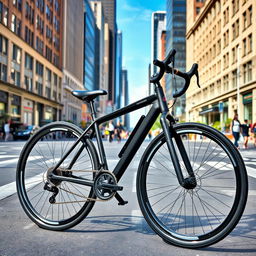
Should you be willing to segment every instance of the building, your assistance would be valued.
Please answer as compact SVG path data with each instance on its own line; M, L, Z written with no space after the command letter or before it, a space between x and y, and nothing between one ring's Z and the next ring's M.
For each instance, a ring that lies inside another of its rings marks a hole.
M109 79L108 86L109 86L108 91L108 108L116 102L114 102L115 98L115 94L114 96L115 88L115 81L116 77L115 73L116 65L115 61L116 59L116 36L117 32L116 17L116 0L101 0L102 4L103 2L103 7L106 20L107 20L109 32L108 38L109 50L109 59L108 66L109 64L108 70L109 74L108 79Z
M108 91L108 83L109 79L108 74L108 63L107 63L109 60L107 56L108 56L109 47L108 46L108 34L109 34L107 22L105 18L103 7L103 3L101 1L97 0L98 1L90 1L90 4L94 14L94 16L96 20L97 31L96 48L96 57L99 61L96 61L97 65L96 69L97 69L99 74L97 83L99 88ZM98 100L99 100L98 115L102 115L106 114L106 109L108 96L100 96Z
M199 65L199 69L201 89L196 86L195 81L192 82L186 96L187 106L187 121L198 121L211 124L220 129L228 128L229 124L235 113L238 113L240 120L248 119L249 123L256 122L256 50L255 46L256 38L256 4L255 0L231 1L233 0L219 1L213 1L207 0L195 19L193 17L194 1L187 1L187 69L196 61Z
M0 115L1 119L11 119L13 123L18 122L29 124L42 125L48 122L61 119L61 113L63 107L61 103L62 93L61 87L62 83L62 73L61 69L62 65L62 1L46 1L42 0L32 1L10 0L1 0L0 3L0 99Z
M127 106L129 103L129 94L128 77L128 72L127 70L123 68L122 71L122 90L121 103L121 107ZM122 122L126 130L129 131L130 129L130 114L126 114L123 118Z
M172 49L176 49L175 62L175 68L185 72L186 66L186 0L167 0L166 17L167 21L166 26L166 54ZM174 85L172 82L172 75L165 75L166 83L166 94L168 102L173 100L172 96L174 91L181 89L184 85L184 80L178 77L176 77ZM180 119L185 121L185 105L186 107L185 94L184 96L177 98L176 102L172 110L174 115Z
M117 32L116 39L116 74L115 95L114 93L115 97L114 103L115 109L119 109L121 106L121 98L123 93L122 90L123 86L122 85L122 33L119 29Z
M83 4L83 0L79 0L75 1L64 0L63 3L64 6L63 21L63 81L62 85L63 91L63 97L62 102L64 106L63 111L63 120L70 121L78 125L81 123L82 109L82 102L73 96L71 93L74 90L84 90L83 81L83 62L84 36L81 32L84 28L83 20L84 18ZM82 22L77 22L79 20Z
M162 31L165 31L166 29L166 12L164 11L156 11L158 12L153 12L151 18L151 75L152 75L157 72L157 68L154 64L153 66L152 64L155 59L160 59L161 57L160 46L161 48L161 37ZM152 93L150 92L149 92L150 94Z
M161 34L161 42L159 52L160 50L160 60L164 60L166 56L166 32L164 29ZM161 84L164 91L166 94L166 78L164 75L161 81Z

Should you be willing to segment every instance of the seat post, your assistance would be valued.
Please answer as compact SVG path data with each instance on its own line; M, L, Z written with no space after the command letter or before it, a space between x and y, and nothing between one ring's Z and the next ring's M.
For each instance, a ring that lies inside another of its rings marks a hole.
M91 114L93 122L96 118L96 113L93 99L92 101L88 102L90 103Z

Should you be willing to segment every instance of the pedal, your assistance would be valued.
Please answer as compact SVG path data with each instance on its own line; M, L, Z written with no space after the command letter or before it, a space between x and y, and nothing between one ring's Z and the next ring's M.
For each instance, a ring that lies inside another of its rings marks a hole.
M128 203L128 201L124 201L122 197L121 197L119 193L116 193L115 196L116 200L117 198L118 204L119 205L124 205Z

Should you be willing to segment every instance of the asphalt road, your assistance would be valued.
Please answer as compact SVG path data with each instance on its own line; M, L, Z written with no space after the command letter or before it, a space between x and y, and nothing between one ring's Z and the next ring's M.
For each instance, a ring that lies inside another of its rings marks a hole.
M256 255L256 249L256 156L256 150L252 149L241 152L245 161L249 175L249 195L246 209L242 218L235 230L226 238L222 241L207 248L196 250L192 250L180 248L164 243L150 228L142 216L137 202L136 191L136 172L141 155L146 147L148 143L144 143L141 149L136 155L133 161L119 184L125 187L121 193L125 200L130 202L124 206L118 206L116 200L112 200L108 202L97 202L88 217L78 225L64 232L56 232L44 230L37 227L25 214L21 207L15 191L15 178L16 166L20 152L25 142L17 141L19 142L0 142L0 225L1 229L0 238L0 256L23 255L109 255L203 255ZM114 166L117 161L117 155L122 145L115 142L111 144L105 141L106 151L109 159L110 169Z

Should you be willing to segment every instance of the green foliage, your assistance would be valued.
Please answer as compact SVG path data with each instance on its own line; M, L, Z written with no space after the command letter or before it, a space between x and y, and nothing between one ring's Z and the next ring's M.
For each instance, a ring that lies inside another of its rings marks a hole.
M226 132L228 130L230 130L230 126L232 122L232 120L233 119L229 118L225 121L225 128Z
M215 121L213 125L211 126L214 128L220 131L221 129L221 125L220 121Z
M160 114L157 119L151 129L153 131L157 129L161 129L160 116Z

